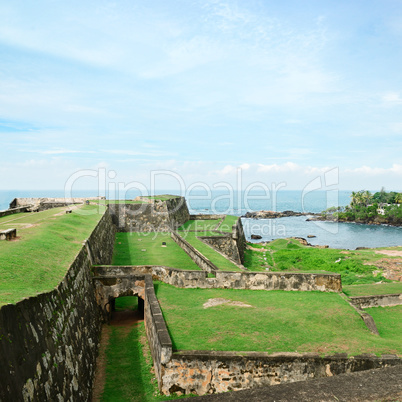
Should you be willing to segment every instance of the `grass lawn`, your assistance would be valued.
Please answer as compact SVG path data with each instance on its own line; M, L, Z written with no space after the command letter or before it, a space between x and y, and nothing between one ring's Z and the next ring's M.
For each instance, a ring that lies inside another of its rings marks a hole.
M271 242L264 246L251 244L252 248L258 248L260 251L250 250L246 250L245 255L245 266L251 270L256 271L265 270L266 266L272 271L292 271L315 272L320 270L330 272L341 273L343 285L362 284L374 283L381 281L388 281L379 273L373 274L379 269L373 264L384 256L375 253L375 250L362 250L356 251L333 249L323 249L302 245L299 241L292 239L279 239Z
M356 311L337 294L318 292L300 292L217 289L178 289L166 284L158 282L155 287L175 350L209 350L287 352L316 352L322 354L345 352L352 356L362 353L395 353L402 354L402 343L391 337L379 337L371 334ZM218 305L206 309L202 306L209 299L221 298L244 303L253 307L243 307L227 304Z
M193 231L197 232L199 236L209 236L213 235L212 231L216 229L221 220L219 219L216 219L212 220L189 220L178 229L180 232L183 231Z
M197 238L198 233L193 232L179 233L179 234L199 251L214 264L221 270L226 271L241 271L238 267L229 260L220 254L211 247L207 245Z
M133 232L131 233L117 233L112 264L115 265L164 265L173 268L191 270L201 270L178 244L171 240L170 233L156 232L141 233ZM162 247L162 242L166 242L166 247Z
M0 230L11 228L17 228L17 236L18 234L18 229L29 224L37 224L46 219L53 216L58 213L60 213L66 209L64 206L59 208L55 208L47 210L41 212L29 213L19 213L6 216L0 218Z
M381 338L387 340L389 344L394 346L395 353L401 354L402 336L402 307L400 304L399 306L387 307L378 307L365 309L366 312L372 316L375 322Z
M142 321L129 327L125 326L110 325L107 329L109 338L105 351L107 359L105 384L101 400L105 402L114 401L139 401L150 402L163 401L173 399L178 399L173 396L167 397L159 393L157 381L153 372L153 366L152 359L145 332L144 322ZM135 310L137 307L137 297L121 297L116 299L116 311L129 310Z
M230 215L226 215L225 219L219 227L218 230L225 232L231 233L233 225L237 222L238 219L240 219L239 217Z
M17 228L17 235L19 239L15 241L0 241L0 305L8 303L15 303L25 297L35 296L40 293L52 290L62 280L70 265L81 248L83 241L89 237L102 215L98 213L100 208L95 205L88 205L74 211L70 214L64 214L65 208L58 208L36 213L28 213L12 215L0 219L0 229L11 227Z
M370 284L366 285L355 285L343 286L343 291L346 295L351 297L355 296L376 295L389 294L393 294L402 293L402 282L397 282L393 283Z
M193 231L198 232L198 236L210 236L217 235L211 231L218 230L222 232L228 233L232 233L232 227L236 222L239 217L230 215L226 215L226 216L220 225L221 219L201 220L189 220L179 228L179 231Z

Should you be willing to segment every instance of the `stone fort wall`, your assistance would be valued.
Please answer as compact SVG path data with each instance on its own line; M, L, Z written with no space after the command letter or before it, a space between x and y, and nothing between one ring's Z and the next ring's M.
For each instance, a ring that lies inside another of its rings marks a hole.
M180 196L165 200L152 200L146 203L128 204L110 204L109 207L113 222L116 226L118 231L123 232L154 232L152 231L167 232L176 229L187 221L190 217L185 198Z
M194 351L181 351L173 353L171 359L166 363L162 364L162 370L163 374L160 386L161 390L165 395L169 395L173 392L181 392L185 394L193 393L199 395L218 393L300 381L304 381L314 378L330 377L341 374L394 366L402 364L402 360L395 355L384 355L380 357L373 355L364 355L349 357L345 354L340 354L322 357L316 354L280 353L273 354L249 352Z
M4 305L0 310L0 400L7 401L11 399L16 401L63 400L89 400L91 395L101 327L101 313L95 299L95 294L90 271L93 264L111 263L115 234L115 230L107 210L93 232L74 260L61 283L52 291L11 304Z

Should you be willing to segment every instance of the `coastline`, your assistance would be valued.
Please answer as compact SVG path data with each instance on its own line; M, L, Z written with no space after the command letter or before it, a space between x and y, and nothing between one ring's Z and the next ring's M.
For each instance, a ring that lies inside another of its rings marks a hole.
M381 226L402 227L402 224L390 222L389 221L381 222L369 219L367 220L349 220L323 216L322 214L314 214L316 215L311 218L306 219L306 221L318 221L325 222L344 223L348 223L361 224L368 225Z

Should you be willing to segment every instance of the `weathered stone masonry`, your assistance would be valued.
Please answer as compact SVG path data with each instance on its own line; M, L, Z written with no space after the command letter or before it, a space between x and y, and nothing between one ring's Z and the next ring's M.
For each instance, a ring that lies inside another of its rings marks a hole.
M209 245L228 258L234 262L235 264L240 265L244 263L244 254L246 247L246 241L243 228L241 219L239 217L237 221L233 226L231 233L220 232L217 230L214 232L220 233L220 236L200 236L199 238L205 243Z
M317 378L378 368L382 368L402 364L401 359L394 355L384 355L380 357L373 355L365 355L349 357L345 354L321 357L314 354L280 353L273 354L249 352L243 353L239 352L191 351L179 351L172 354L171 358L167 363L163 364L161 370L163 374L162 378L161 391L167 395L179 391L185 394L193 393L200 395L245 389L262 386L273 385L289 382L303 381L313 378Z
M115 234L115 230L107 210L93 232L74 260L62 282L54 290L21 301L14 305L8 304L0 309L0 401L12 401L73 400L85 401L90 399L92 389L101 325L101 314L96 302L90 271L92 264L110 263L112 257Z
M98 266L93 268L95 278L104 276L116 278L126 276L150 274L154 280L159 280L174 286L186 288L235 289L270 290L305 291L313 291L339 292L342 290L341 281L341 275L333 273L322 273L318 274L310 273L274 272L239 272L215 271L213 278L208 277L208 272L204 271L185 270L181 270L164 266L160 266L142 265L143 266Z
M109 207L114 224L117 226L117 230L121 232L153 232L151 231L168 232L177 228L186 222L190 217L186 202L184 197L175 197L168 200L153 200L151 202L140 204L110 204Z
M351 303L361 309L375 307L384 306L382 307L391 306L402 305L402 294L388 294L384 295L360 296L354 297L350 297Z

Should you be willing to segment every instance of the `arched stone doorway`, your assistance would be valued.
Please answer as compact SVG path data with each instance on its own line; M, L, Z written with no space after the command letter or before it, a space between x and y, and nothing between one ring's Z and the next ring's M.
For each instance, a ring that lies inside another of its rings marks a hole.
M105 322L110 322L116 310L116 299L127 297L132 297L136 298L137 306L135 309L143 318L144 310L145 284L145 277L142 275L135 276L134 274L129 276L121 277L100 277L94 278L95 292L97 301L102 311L102 314Z
M111 319L110 323L117 325L128 325L140 321L144 320L144 302L142 298L138 296L133 295L127 296L121 295L111 301Z

